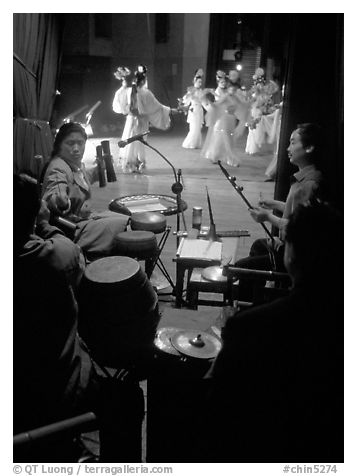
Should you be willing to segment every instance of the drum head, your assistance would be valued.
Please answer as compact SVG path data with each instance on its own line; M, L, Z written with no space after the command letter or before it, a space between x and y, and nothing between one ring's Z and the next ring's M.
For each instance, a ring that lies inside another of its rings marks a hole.
M191 357L202 359L211 359L216 357L222 345L218 339L210 334L197 330L187 330L185 331L180 331L174 334L171 338L171 342L174 348L184 355Z
M131 219L131 230L144 230L149 231L155 233L162 233L166 228L166 218L162 214L153 212L143 212L137 213L132 214Z
M86 268L84 274L89 281L97 283L119 283L131 280L141 272L140 264L135 260L126 256L113 256L99 259L89 264Z

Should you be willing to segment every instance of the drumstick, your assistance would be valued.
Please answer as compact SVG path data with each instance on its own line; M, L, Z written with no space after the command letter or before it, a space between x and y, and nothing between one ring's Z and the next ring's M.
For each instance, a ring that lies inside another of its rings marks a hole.
M213 226L214 224L212 209L210 199L208 191L208 187L206 185L206 190L208 206L209 210L210 222Z

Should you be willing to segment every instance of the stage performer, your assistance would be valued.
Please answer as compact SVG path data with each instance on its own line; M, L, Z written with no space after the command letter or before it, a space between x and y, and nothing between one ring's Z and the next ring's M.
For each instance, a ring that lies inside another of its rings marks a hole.
M128 216L109 211L99 213L92 210L90 201L91 193L90 184L97 180L96 173L97 167L86 170L82 162L87 136L83 127L77 123L65 123L59 130L55 138L52 156L44 174L42 189L42 197L46 202L53 216L61 216L76 224L74 240L81 248L88 260L116 254L116 237L118 233L125 231L128 221Z
M205 146L204 157L211 160L214 163L220 160L228 165L237 167L240 165L240 161L233 149L234 149L233 138L234 131L237 125L238 119L237 115L240 108L240 102L236 94L237 86L228 83L227 94L223 94L219 97L216 96L216 101L210 105L215 112L215 120L212 133L209 138L209 142ZM219 81L222 83L222 79Z
M147 68L143 65L139 65L134 75L136 77L129 88L127 76L120 72L128 69L119 67L114 76L120 80L124 79L121 87L115 94L113 102L113 109L115 113L127 115L124 130L122 136L123 141L135 135L146 132L151 125L159 129L166 130L170 127L171 121L170 114L177 112L177 110L161 104L147 87ZM145 151L145 145L140 141L135 141L120 150L120 162L124 173L141 173L146 166Z
M250 119L248 122L249 130L245 152L249 154L254 154L260 151L261 147L266 141L266 136L269 137L268 142L272 143L274 139L272 137L272 127L274 120L274 113L278 106L273 104L272 97L279 89L278 85L272 80L267 81L265 78L265 74L263 68L257 68L253 77L254 84L249 92L252 102L250 115Z
M187 122L189 125L189 131L181 146L184 148L201 148L202 144L202 133L201 131L203 123L203 111L202 104L203 88L202 90L203 82L203 69L198 69L195 73L193 81L193 86L187 87L187 92L179 102L179 106L188 107Z
M200 156L204 158L206 157L207 149L211 141L215 123L217 118L217 113L218 109L214 106L215 100L215 96L212 90L204 90L202 101L202 105L206 111L204 120L207 127L207 130L205 139L202 150Z

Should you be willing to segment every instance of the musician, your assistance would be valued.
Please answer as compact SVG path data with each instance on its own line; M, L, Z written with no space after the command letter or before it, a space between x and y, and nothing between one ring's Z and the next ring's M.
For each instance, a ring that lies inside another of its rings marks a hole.
M275 238L274 243L264 239L255 240L251 248L249 257L239 260L235 265L242 268L270 270L275 265L277 271L285 271L283 260L284 248L283 248L285 229L288 222L288 218L298 205L308 202L317 191L322 179L322 175L319 169L321 142L321 130L318 125L311 123L298 124L298 126L291 134L289 146L287 150L290 163L298 167L298 171L294 175L292 184L286 202L265 199L260 201L259 206L251 209L250 214L257 223L270 223L279 229L279 238ZM242 280L239 291L241 297L250 299L251 294L248 283ZM269 247L274 250L275 263L272 263ZM280 217L273 214L274 210L280 213Z
M141 426L144 410L143 395L138 383L129 375L126 379L108 381L99 377L94 371L90 357L77 332L77 317L78 307L72 287L83 272L80 247L64 236L60 230L48 224L49 212L43 201L41 207L36 182L30 178L14 176L14 293L13 360L14 382L14 434L27 431L90 411L96 413L100 435L100 460L110 462L141 461ZM68 447L63 443L48 447L45 438L44 443L31 447L30 461L54 462L75 460L79 455L78 448ZM43 239L33 233L37 214L37 229L47 237Z
M293 287L289 295L275 301L240 312L228 318L222 332L223 346L214 364L209 381L212 386L208 403L209 427L205 441L207 446L205 460L215 462L313 462L320 461L343 462L343 284L343 259L330 259L336 251L344 248L342 234L331 235L331 230L342 229L343 217L327 204L317 203L312 206L298 206L289 220L286 230L285 265L293 281Z
M97 166L87 171L82 163L87 137L84 127L77 123L66 123L60 128L55 138L52 157L48 165L43 179L42 196L54 216L62 216L75 223L77 227L75 233L74 240L81 248L89 260L104 256L116 254L116 237L118 233L125 231L128 221L128 216L109 211L101 212L93 212L90 201L91 193L90 183L97 180Z

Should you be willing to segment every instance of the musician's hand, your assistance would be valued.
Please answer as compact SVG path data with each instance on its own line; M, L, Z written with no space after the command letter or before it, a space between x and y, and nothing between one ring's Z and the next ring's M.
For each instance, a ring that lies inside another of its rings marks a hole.
M259 206L265 209L274 209L275 205L275 200L271 199L262 199L264 200L259 200L258 205L259 203Z
M56 215L60 215L61 216L66 214L70 211L71 207L71 202L69 198L66 194L59 194L55 195L52 195L49 200L48 202L48 206L51 212L52 212Z
M269 220L271 214L272 213L267 210L263 208L258 207L254 207L254 208L249 209L249 211L253 219L258 223L262 223Z
M47 206L47 202L46 204L45 200L41 200L41 204L40 209L37 216L36 223L37 225L42 224L48 223L50 218L50 211Z

